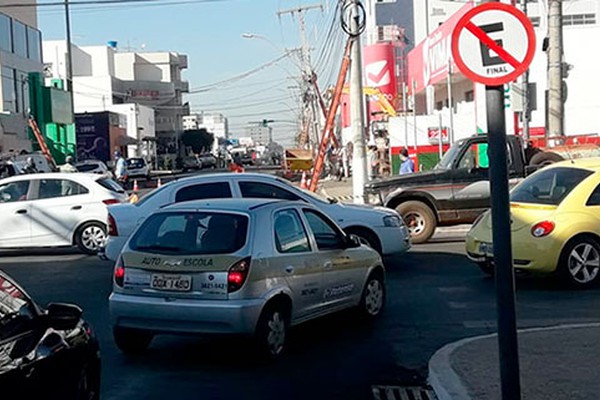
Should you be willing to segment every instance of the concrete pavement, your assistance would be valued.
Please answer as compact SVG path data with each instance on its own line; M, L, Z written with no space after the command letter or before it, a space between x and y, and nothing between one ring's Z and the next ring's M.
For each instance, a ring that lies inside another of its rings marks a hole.
M527 329L519 331L519 343L522 398L530 400L573 400L596 399L600 397L600 379L598 379L598 361L600 357L600 346L597 341L600 336L600 323L592 323ZM465 339L446 345L433 355L429 364L429 381L439 400L486 400L499 399L501 395L500 386L497 334L488 335Z

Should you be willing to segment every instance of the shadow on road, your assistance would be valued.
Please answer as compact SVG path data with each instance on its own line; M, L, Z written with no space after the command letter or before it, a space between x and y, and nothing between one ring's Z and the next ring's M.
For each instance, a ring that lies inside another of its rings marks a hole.
M28 248L4 250L0 250L0 258L5 257L44 256L53 256L76 255L80 255L85 256L78 248L73 246L68 247Z

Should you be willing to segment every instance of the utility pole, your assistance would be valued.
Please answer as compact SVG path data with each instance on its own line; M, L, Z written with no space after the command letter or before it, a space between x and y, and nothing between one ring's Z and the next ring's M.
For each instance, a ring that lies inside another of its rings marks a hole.
M354 202L361 204L365 202L364 195L364 185L367 180L367 167L365 145L365 130L364 123L365 119L364 110L364 100L362 80L363 75L362 70L362 55L360 37L364 31L366 22L364 21L365 11L359 0L345 0L343 11L343 28L351 37L353 41L350 58L351 60L350 83L350 106L353 152L352 166L353 186L353 192Z
M67 89L70 93L70 107L74 117L75 110L74 109L74 100L73 77L73 67L71 43L71 28L70 21L69 0L65 0L64 4L65 8L66 41L67 64L66 73Z
M523 130L522 134L525 141L529 139L530 135L529 129L530 125L529 124L531 116L529 100L529 69L527 69L523 75L522 84L522 97L523 105L522 118ZM521 0L522 10L526 16L528 12L528 7L527 0Z
M319 118L315 104L317 97L314 92L313 84L310 84L313 74L311 61L310 48L306 36L306 26L304 16L305 12L318 9L323 11L323 4L312 4L314 5L302 6L278 11L277 15L280 19L282 15L289 14L293 16L297 15L298 17L301 45L301 58L303 81L303 90L304 114L307 121L307 132L311 132L311 125L313 131L312 142L318 144L320 131L319 124ZM310 123L311 119L313 123Z
M563 45L562 22L562 0L548 0L549 11L548 16L548 92L547 117L548 125L546 131L546 137L564 135L564 110L562 81L563 73Z

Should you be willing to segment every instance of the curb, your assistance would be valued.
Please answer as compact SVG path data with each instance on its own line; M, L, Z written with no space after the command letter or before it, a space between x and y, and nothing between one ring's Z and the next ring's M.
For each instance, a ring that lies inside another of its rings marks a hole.
M459 348L475 341L497 337L497 333L485 335L462 339L444 346L434 353L429 362L429 375L428 380L438 399L439 400L473 400L458 374L452 368L450 360L453 353ZM566 330L586 328L595 328L600 327L600 322L598 323L576 324L559 325L547 327L542 327L522 329L518 330L518 334L558 330Z

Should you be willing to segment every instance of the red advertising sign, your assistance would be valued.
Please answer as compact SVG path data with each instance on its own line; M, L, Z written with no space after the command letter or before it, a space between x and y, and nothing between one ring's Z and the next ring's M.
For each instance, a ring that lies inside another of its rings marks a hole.
M440 131L439 127L430 127L427 132L428 136L429 143L432 144L439 144L440 136ZM442 143L448 143L449 140L448 127L442 127L441 131L442 137Z
M395 69L395 46L391 43L380 43L369 46L365 46L363 51L364 69L364 78L365 86L376 88L385 95L388 100L392 105L396 106L398 93L398 89ZM369 111L372 112L382 111L376 99L369 100Z
M449 60L451 60L451 40L453 31L455 26L462 16L474 7L473 3L469 2L462 7L445 22L435 30L423 41L410 51L407 57L408 67L408 86L411 87L413 81L415 84L415 92L420 92L428 86L444 80L448 75Z

